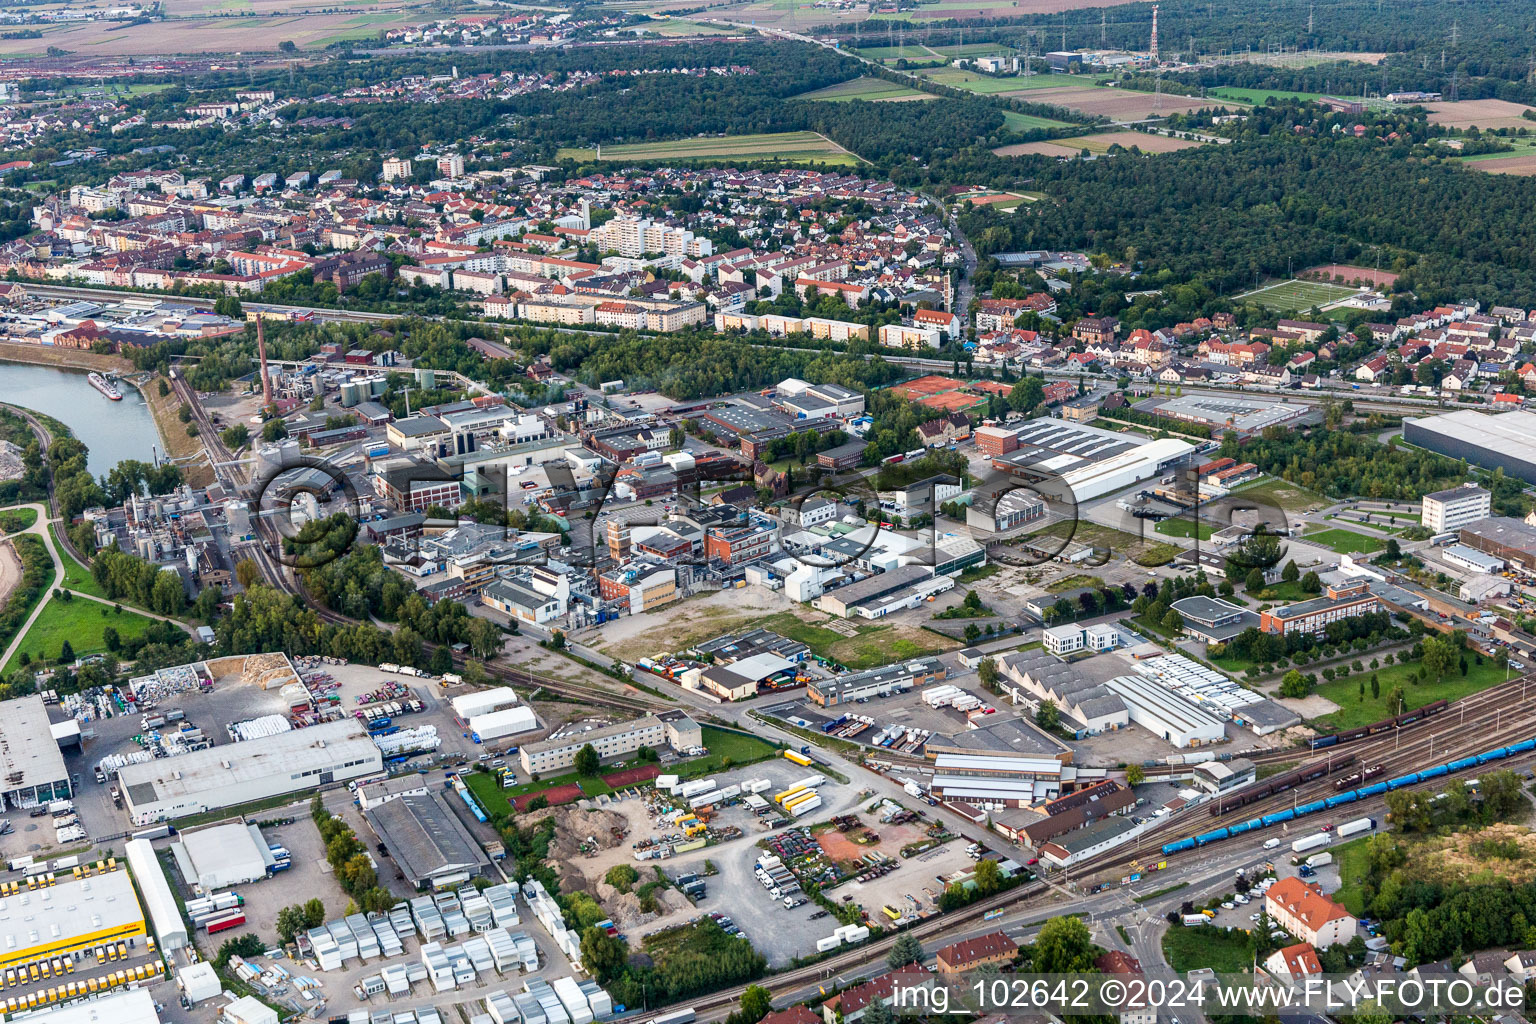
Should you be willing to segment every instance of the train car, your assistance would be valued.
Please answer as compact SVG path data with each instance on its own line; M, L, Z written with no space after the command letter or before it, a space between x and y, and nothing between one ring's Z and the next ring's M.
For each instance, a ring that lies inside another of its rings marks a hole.
M1388 791L1389 787L1389 783L1385 782L1380 782L1372 785L1360 788L1357 792L1360 799L1365 799L1382 794Z
M1223 828L1194 837L1197 844L1202 846L1208 843L1219 841L1228 838L1230 834L1228 828Z
M1325 808L1330 809L1338 806L1356 801L1359 797L1357 790L1349 790L1327 798L1324 802Z
M1512 745L1507 748L1508 756L1515 756L1519 754L1536 750L1536 738L1532 738Z
M1411 773L1388 781L1385 785L1388 790L1393 791L1403 787L1417 783L1420 777L1418 773Z
M1162 850L1164 854L1171 854L1194 848L1196 844L1194 837L1190 837L1177 841L1168 843L1163 845Z
M1230 827L1229 832L1230 836L1236 836L1253 830L1262 827L1260 819L1255 818Z
M1448 764L1440 764L1424 770L1420 774L1421 781L1446 775L1449 771Z
M1301 805L1295 808L1295 815L1299 817L1321 811L1325 808L1325 801L1320 800Z
M1447 766L1448 772L1457 772L1475 766L1478 762L1477 758L1474 756L1460 759L1450 762Z
M1269 827L1275 824L1291 820L1295 817L1295 811L1291 809L1286 810L1263 816L1261 820L1264 827Z
M1501 759L1506 756L1505 748L1501 747L1478 754L1476 758L1476 763L1480 765Z
M1311 743L1311 749L1316 750L1335 745L1340 742L1340 736L1336 734L1314 738Z

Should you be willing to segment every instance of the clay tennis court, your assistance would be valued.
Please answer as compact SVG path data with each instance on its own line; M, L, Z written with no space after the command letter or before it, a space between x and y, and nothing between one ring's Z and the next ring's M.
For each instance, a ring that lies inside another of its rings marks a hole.
M653 765L629 769L602 777L603 782L613 789L618 789L656 778L660 773L659 768Z
M1534 109L1525 105L1497 99L1474 100L1450 102L1446 101L1421 104L1430 111L1428 118L1429 123L1463 129L1475 126L1486 131L1502 128L1536 128L1536 122L1520 116L1526 111Z
M528 793L511 799L510 803L520 812L527 810L528 805L539 796L544 796L549 806L558 806L572 802L582 797L583 792L578 784L567 784L536 792Z
M1398 275L1388 271L1379 271L1374 269L1348 265L1331 264L1310 268L1301 272L1301 277L1324 280L1330 282L1340 279L1347 284L1358 282L1368 283L1381 288L1389 288L1397 279Z
M1184 113L1225 105L1217 101L1179 95L1146 93L1106 87L1065 86L1053 88L1010 91L999 95L1024 99L1029 102L1066 108L1094 116L1105 116L1117 121L1135 121L1178 113Z

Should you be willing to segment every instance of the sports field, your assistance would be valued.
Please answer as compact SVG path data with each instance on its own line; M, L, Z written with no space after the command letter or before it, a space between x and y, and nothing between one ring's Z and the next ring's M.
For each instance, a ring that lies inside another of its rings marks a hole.
M847 101L851 100L884 101L917 101L935 99L936 95L874 77L862 77L792 97L793 99L819 101Z
M1326 547L1339 553L1359 554L1375 552L1385 547L1385 541L1379 538L1339 528L1329 528L1303 535L1306 542Z
M1268 308L1283 313L1293 313L1326 305L1355 294L1359 289L1322 282L1293 279L1267 285L1256 290L1239 295L1238 299L1251 299Z
M860 162L856 156L816 132L791 132L732 136L699 137L677 140L604 146L601 158L606 161L717 161L739 159L746 161L769 160L816 162L850 166ZM597 150L590 148L562 148L557 153L557 159L594 160L598 158Z

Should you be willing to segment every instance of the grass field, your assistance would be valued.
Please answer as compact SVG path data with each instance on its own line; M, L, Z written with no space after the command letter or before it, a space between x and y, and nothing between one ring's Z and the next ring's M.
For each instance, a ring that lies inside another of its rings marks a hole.
M1162 944L1165 957L1175 971L1186 972L1200 968L1210 968L1219 973L1238 973L1251 969L1253 954L1249 935L1245 932L1228 930L1208 925L1191 928L1171 925L1165 933Z
M124 640L142 635L155 621L132 611L115 612L112 607L79 598L66 602L52 598L26 634L15 657L3 667L0 673L7 674L16 667L20 653L25 652L34 660L41 658L57 659L62 644L67 638L77 657L107 651L103 636L104 627L112 626Z
M1327 504L1329 500L1316 493L1277 477L1267 477L1251 484L1238 488L1234 493L1251 500L1265 500L1286 512L1301 511ZM1280 524L1271 524L1278 528Z
M1282 313L1294 313L1325 305L1353 295L1358 289L1321 282L1292 280L1267 285L1256 290L1242 294L1237 298L1250 299L1267 308Z
M1373 553L1385 547L1385 541L1378 538L1339 528L1328 528L1304 535L1307 542L1325 546L1338 553L1359 554Z
M859 48L855 52L872 60L883 61L892 61L902 59L911 60L928 60L939 59L936 55L925 47L914 45L871 47Z
M985 95L1095 84L1109 76L1042 74L1022 76L995 77L966 69L949 66L920 72L922 76L936 83Z
M839 663L855 671L879 666L916 657L937 654L957 647L956 643L934 634L923 633L921 641L912 636L897 636L895 626L859 626L858 636L848 637L825 627L806 623L793 613L784 612L763 619L755 625L806 644L815 654Z
M26 529L36 522L37 514L36 510L31 508L13 508L0 511L0 534L6 534Z
M602 159L606 161L647 161L714 162L741 159L747 161L770 160L814 162L851 166L860 162L856 156L816 132L793 132L715 137L699 137L677 140L604 146ZM556 159L594 160L598 158L597 149L561 148Z
M1081 156L1084 152L1097 155L1107 154L1116 146L1128 151L1135 149L1144 154L1170 153L1200 146L1201 142L1130 130L1120 130L1003 146L992 150L995 154L1003 156L1017 156L1033 154L1070 158Z
M872 101L906 101L934 99L936 95L874 77L862 77L792 97L800 100L831 101L867 100Z
M1184 518L1165 519L1155 525L1155 532L1168 536L1182 538L1189 538L1197 536L1200 541L1208 540L1216 531L1215 527L1207 523L1201 522L1196 523Z
M1020 131L1036 129L1050 129L1071 127L1070 123L1047 118L1025 114L1014 111L1003 111L1005 127L1011 130Z
M108 595L96 580L87 567L71 557L60 541L56 526L49 525L55 549L64 568L64 588L106 599Z
M1307 101L1315 101L1321 98L1321 93L1300 92L1279 90L1232 87L1224 87L1208 90L1207 95L1214 98L1227 99L1250 104L1261 105L1271 98L1280 99L1295 99Z
M732 33L736 30L682 19L672 18L652 21L644 26L647 33L670 38L709 35L723 35Z
M1042 539L1047 537L1070 538L1069 549L1078 544L1092 546L1108 553L1111 561L1128 558L1140 565L1149 567L1166 564L1179 554L1182 549L1170 543L1146 540L1130 533L1084 520L1075 522L1065 519L1029 536L1035 544L1049 550L1055 546Z
M1360 883L1369 875L1368 844L1371 836L1367 835L1329 848L1334 857L1339 875L1340 887L1333 895L1334 899L1344 905L1353 916L1360 917L1368 913Z
M1407 709L1411 710L1440 699L1455 700L1502 682L1511 674L1509 670L1500 668L1489 658L1485 658L1482 665L1476 664L1476 656L1468 652L1468 675L1462 676L1456 667L1441 681L1414 682L1413 678L1419 667L1418 663L1398 663L1376 670L1381 696L1373 698L1370 685L1371 670L1330 682L1321 681L1314 692L1340 706L1339 710L1320 719L1322 723L1340 729L1369 724L1391 716L1394 712L1388 710L1386 700L1393 688L1402 686ZM1363 701L1359 690L1361 680L1367 683ZM1370 658L1361 657L1368 667Z

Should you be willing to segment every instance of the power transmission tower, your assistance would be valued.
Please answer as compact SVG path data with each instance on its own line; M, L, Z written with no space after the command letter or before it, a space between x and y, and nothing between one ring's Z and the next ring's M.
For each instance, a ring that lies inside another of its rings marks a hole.
M1450 39L1450 44L1453 49L1458 45L1459 37L1459 21L1453 21Z
M1106 47L1107 31L1107 14L1101 14L1101 48Z
M1308 37L1312 35L1314 31L1314 23L1315 5L1309 5L1309 14L1307 28Z

